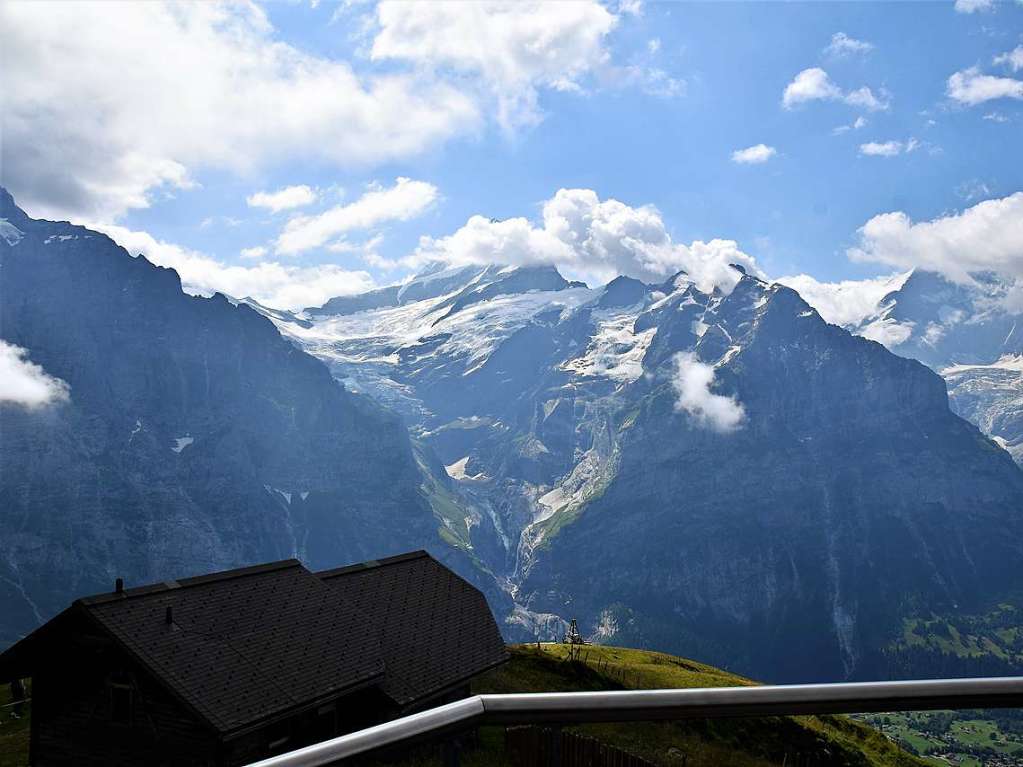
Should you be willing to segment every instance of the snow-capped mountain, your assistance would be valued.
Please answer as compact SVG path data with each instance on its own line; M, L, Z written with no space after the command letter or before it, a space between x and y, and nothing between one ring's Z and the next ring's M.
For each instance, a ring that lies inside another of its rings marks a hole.
M994 274L973 274L974 283L970 285L953 283L938 273L917 270L909 274L901 286L883 298L876 313L853 330L882 342L899 355L920 360L942 374L948 385L950 401L954 410L977 425L1009 451L1017 461L1023 463L1023 368L1019 362L1023 353L1023 316L1007 308L1012 305L1010 288Z
M480 560L515 600L507 631L521 638L543 634L574 616L591 636L694 653L770 679L827 678L883 673L882 649L914 610L970 609L991 595L991 583L1017 584L1023 577L1023 474L1004 451L950 411L942 379L927 368L825 322L794 290L737 271L734 290L702 293L684 272L656 286L621 277L601 289L567 283L552 268L433 267L404 286L332 301L293 320L274 319L283 334L327 363L344 383L401 411L417 443L439 457L469 513L461 520L448 516L448 539Z

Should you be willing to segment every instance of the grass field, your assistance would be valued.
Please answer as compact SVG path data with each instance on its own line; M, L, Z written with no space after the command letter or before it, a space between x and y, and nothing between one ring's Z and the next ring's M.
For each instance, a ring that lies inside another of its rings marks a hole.
M862 718L893 738L916 749L929 764L971 767L982 765L998 765L1002 767L1023 767L1023 737L1001 731L994 720L969 717L971 712L914 712L901 714L870 715ZM943 718L952 718L944 732L934 722ZM969 752L978 749L993 752L980 758Z
M589 725L569 728L667 767L706 767L721 765L748 767L801 763L840 765L911 767L927 764L907 753L877 731L845 717L774 717L763 719L697 720L689 722L649 722ZM703 664L655 652L600 646L585 647L579 660L570 661L566 645L524 645L511 647L510 662L479 679L472 688L479 693L711 687L749 685L754 682ZM464 754L463 765L511 766L503 752L503 732L497 728L483 728L478 747ZM441 760L428 754L398 762L380 762L408 767L439 767Z

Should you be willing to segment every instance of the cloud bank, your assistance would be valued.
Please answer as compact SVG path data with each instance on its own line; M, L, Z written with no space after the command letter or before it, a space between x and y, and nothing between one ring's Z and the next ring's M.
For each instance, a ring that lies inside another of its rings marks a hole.
M471 3L435 1L422 4L385 0L376 7L376 22L379 28L370 48L372 60L400 60L435 73L448 71L473 77L496 103L498 123L508 131L541 120L538 89L547 88L563 91L580 91L584 78L610 61L604 43L618 18L597 2L559 3L515 2Z
M28 350L0 339L0 405L12 405L30 409L36 409L69 400L70 386L64 381L50 375L40 366L27 360Z
M739 276L728 264L737 262L752 273L760 274L754 259L740 250L736 242L728 240L695 241L687 245L673 241L658 210L650 205L633 207L614 199L601 200L592 189L561 189L543 205L541 226L521 217L498 221L475 215L454 234L438 238L423 238L413 257L404 261L405 265L414 267L430 261L440 261L452 264L495 263L514 265L553 264L567 277L599 285L620 274L648 281L658 281L680 270L687 271L699 289L708 292L718 288L729 293Z
M936 271L959 283L972 283L971 272L991 271L1013 280L1023 279L1023 191L1006 197L983 201L961 212L927 221L915 222L905 213L900 211L881 214L870 219L859 230L859 243L846 252L853 261L880 263L901 269L920 268Z
M861 280L849 280L837 282L822 282L811 276L804 274L782 277L776 281L797 291L805 301L815 308L827 322L845 327L857 327L876 312L881 301L885 296L901 287L910 274L907 272Z
M189 187L198 168L217 168L240 172L274 161L309 158L339 166L359 166L416 155L457 135L475 132L482 120L480 105L456 85L407 71L369 77L357 75L346 62L309 54L279 40L262 9L252 3L124 3L113 13L105 3L76 2L62 5L58 14L46 3L5 3L0 6L0 26L4 28L5 103L3 113L3 162L5 183L34 215L111 220L128 209L149 206L155 190Z
M715 370L713 366L700 362L692 352L685 352L674 355L675 371L671 381L676 393L675 411L687 413L695 425L721 433L729 433L738 430L745 420L745 408L733 397L716 394L710 391L715 379Z

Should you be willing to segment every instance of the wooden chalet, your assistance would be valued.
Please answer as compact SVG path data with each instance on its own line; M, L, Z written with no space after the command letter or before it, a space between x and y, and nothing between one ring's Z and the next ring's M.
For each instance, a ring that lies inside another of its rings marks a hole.
M40 767L75 765L79 767L240 765L468 695L469 679L506 660L502 637L482 593L423 551L319 573L311 572L295 559L140 587L83 598L0 655L0 682L32 677L31 764Z

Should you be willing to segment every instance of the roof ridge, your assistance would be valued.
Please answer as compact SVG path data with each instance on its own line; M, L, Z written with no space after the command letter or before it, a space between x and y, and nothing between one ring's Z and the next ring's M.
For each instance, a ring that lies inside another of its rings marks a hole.
M280 570L303 565L298 559L287 559L273 562L231 569L202 575L192 576L186 578L142 585L121 591L107 592L77 598L74 602L86 606L161 593L172 590Z
M327 579L403 562L423 558L433 558L426 550L421 549L380 559L367 561L316 572L314 574L321 579Z

